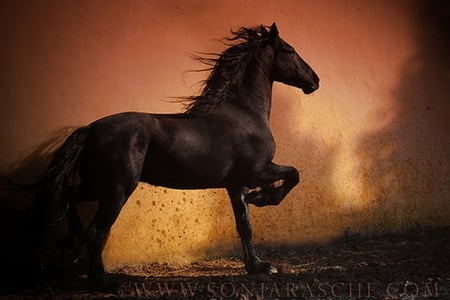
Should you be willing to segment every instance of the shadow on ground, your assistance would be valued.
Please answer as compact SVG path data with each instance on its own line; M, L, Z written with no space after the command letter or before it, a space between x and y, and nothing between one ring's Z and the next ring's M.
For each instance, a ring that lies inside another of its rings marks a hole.
M272 261L279 270L278 274L250 276L245 274L240 258L236 257L225 257L210 259L193 263L187 266L174 266L165 264L141 265L124 267L108 274L108 278L117 282L117 288L102 293L89 291L84 273L83 262L74 267L71 274L67 271L47 287L35 288L26 288L4 291L0 299L94 299L98 298L125 299L274 299L448 299L450 295L450 237L449 228L415 229L401 234L368 237L364 236L347 236L330 244L295 247L260 248L261 258Z

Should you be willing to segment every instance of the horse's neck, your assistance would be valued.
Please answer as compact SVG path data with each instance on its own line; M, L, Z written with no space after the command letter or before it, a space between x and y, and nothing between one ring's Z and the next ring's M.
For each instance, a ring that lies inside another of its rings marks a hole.
M272 96L272 83L268 81L263 83L255 84L250 91L249 96L246 100L248 101L252 108L252 111L256 112L256 113L264 116L268 119L270 115Z
M241 75L239 79L241 83L240 85L236 85L235 89L239 89L235 94L238 99L235 99L234 104L243 108L250 114L256 114L260 116L263 116L268 119L270 115L272 91L273 81L270 80L270 69L271 65L270 61L262 62L259 60L256 62L250 63Z

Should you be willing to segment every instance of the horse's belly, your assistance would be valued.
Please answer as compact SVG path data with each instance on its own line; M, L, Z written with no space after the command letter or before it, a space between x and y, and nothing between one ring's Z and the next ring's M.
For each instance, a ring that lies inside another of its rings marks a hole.
M172 159L153 161L146 161L142 171L141 180L154 185L180 189L194 189L217 188L225 187L228 181L231 164L222 160L218 161L206 157L200 158L191 157L191 160L182 160Z
M149 144L142 172L141 180L155 185L181 189L197 189L226 187L230 185L246 185L252 183L263 167L266 162L271 160L274 150L273 140L269 131L262 130L262 133L257 130L255 134L246 133L241 130L232 130L232 124L220 122L212 119L208 121L194 120L176 123L165 120L159 120L159 127L154 133Z
M152 172L152 174L141 176L140 180L148 183L153 185L177 189L197 189L218 188L226 187L225 180L218 178L206 178L197 176L194 174L191 175L185 172L181 174L169 174L165 172Z
M227 186L223 183L216 182L194 181L192 179L178 178L168 177L162 176L158 176L158 177L146 179L142 179L142 181L146 182L153 185L175 189L186 189L184 190L193 189L200 189L219 188L223 188Z

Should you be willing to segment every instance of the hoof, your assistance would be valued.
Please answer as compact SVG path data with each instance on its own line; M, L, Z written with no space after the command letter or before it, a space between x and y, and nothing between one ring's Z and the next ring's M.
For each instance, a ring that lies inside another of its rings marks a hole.
M248 273L252 275L263 274L274 274L278 273L278 270L276 268L272 267L270 263L263 261L259 260L250 266L247 266L246 264L246 269Z
M106 278L102 277L104 278L98 278L97 280L93 280L89 279L89 283L91 291L102 292L112 292L117 291L120 285L119 281L116 280L111 278Z

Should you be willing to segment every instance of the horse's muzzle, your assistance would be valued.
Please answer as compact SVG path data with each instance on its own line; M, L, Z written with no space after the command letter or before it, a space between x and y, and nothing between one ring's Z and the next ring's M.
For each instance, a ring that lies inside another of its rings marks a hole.
M319 87L318 83L313 83L315 84L312 84L302 87L303 92L306 94L310 94L312 93L319 88Z

